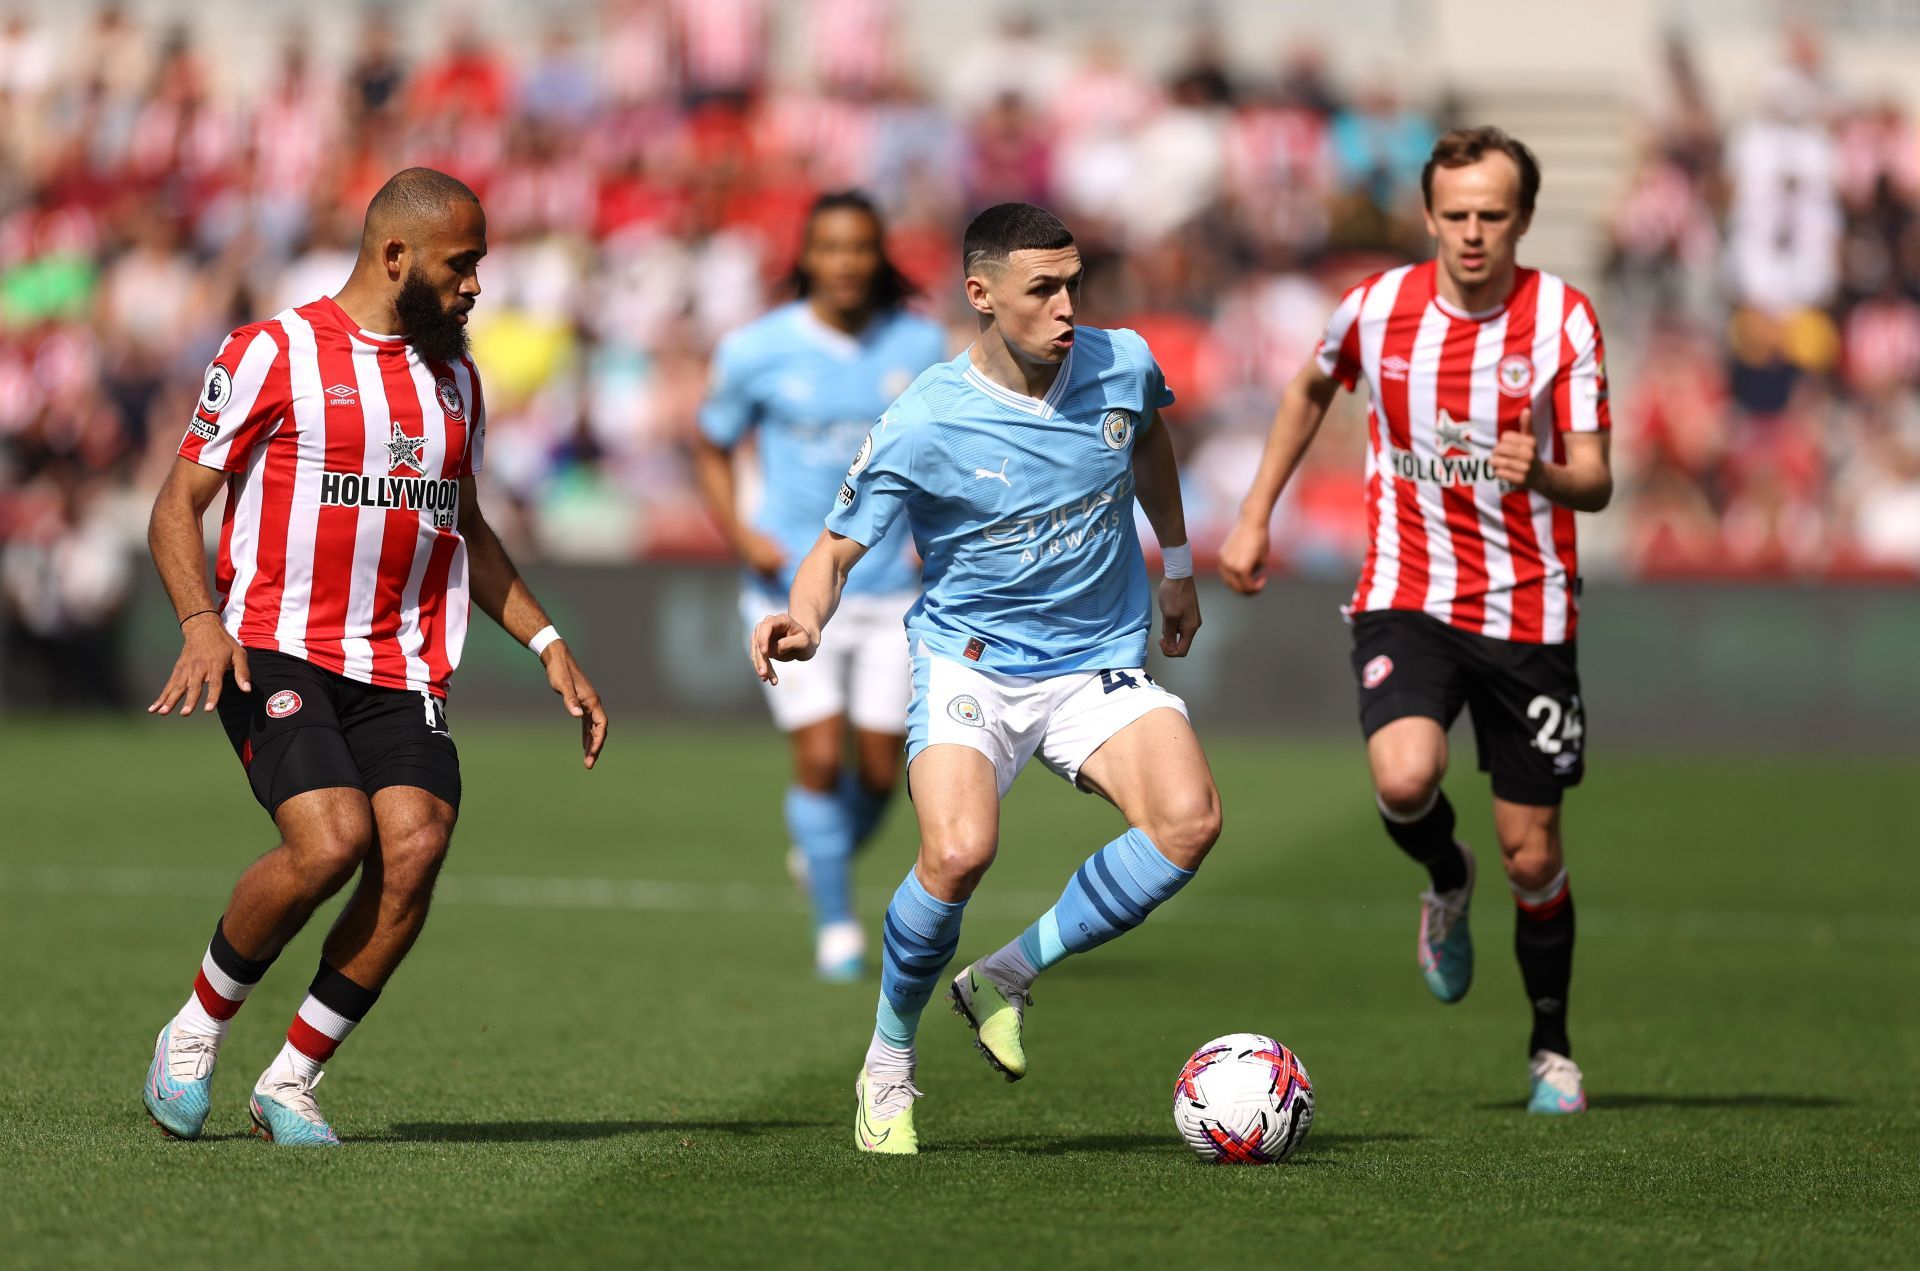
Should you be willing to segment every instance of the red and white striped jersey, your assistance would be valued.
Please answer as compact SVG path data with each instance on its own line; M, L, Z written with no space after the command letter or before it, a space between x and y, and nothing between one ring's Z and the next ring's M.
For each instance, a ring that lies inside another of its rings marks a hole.
M1348 292L1331 319L1316 356L1320 369L1351 390L1363 374L1371 386L1366 484L1370 546L1349 611L1419 610L1463 630L1519 642L1555 644L1575 639L1577 620L1577 565L1574 514L1537 493L1504 485L1491 473L1490 456L1498 434L1519 428L1522 409L1532 406L1532 426L1542 461L1564 462L1564 433L1610 429L1602 337L1590 301L1555 275L1522 268L1508 301L1487 313L1463 313L1436 294L1437 263L1429 262L1376 274Z
M196 463L232 473L219 541L216 580L225 628L245 647L278 651L365 683L443 695L462 652L469 614L467 554L458 523L460 479L480 470L486 418L478 376L470 358L451 363L423 361L403 338L364 332L328 297L235 330L207 371L201 398L178 454Z

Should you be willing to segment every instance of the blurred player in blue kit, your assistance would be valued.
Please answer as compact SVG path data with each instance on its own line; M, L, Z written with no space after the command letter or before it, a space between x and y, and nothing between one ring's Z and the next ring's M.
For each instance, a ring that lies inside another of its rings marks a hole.
M846 465L874 418L926 368L946 355L941 327L904 309L913 287L886 256L882 222L872 203L856 192L821 196L810 211L792 284L799 298L726 337L717 349L694 455L700 493L745 569L742 606L746 624L780 604L840 485ZM901 619L919 591L920 569L903 525L880 540L847 580L840 620L816 657L767 698L776 724L792 741L794 775L784 800L793 871L805 879L814 912L816 971L829 980L855 979L864 971L865 939L852 907L853 852L874 832L899 776L911 679ZM732 451L753 433L760 477L758 510L743 518ZM856 761L851 772L842 766L850 727Z
M867 1152L916 1153L914 1047L920 1015L957 947L962 911L999 847L999 804L1028 758L1115 804L1130 826L1077 869L1057 903L1009 945L959 971L948 993L988 1062L1010 1082L1028 1071L1022 1033L1035 975L1132 929L1190 879L1220 831L1219 795L1183 703L1145 673L1151 595L1132 510L1137 498L1163 548L1167 575L1158 588L1163 654L1184 656L1200 623L1172 445L1159 412L1174 400L1146 343L1132 331L1075 327L1082 259L1066 226L1040 207L1006 203L981 212L964 234L965 293L978 318L979 338L954 360L927 369L875 424L836 493L825 529L795 573L786 611L763 617L751 638L755 669L768 684L783 684L832 643L825 631L865 556L883 550L904 520L925 560L924 591L906 618L914 678L907 747L910 787L922 837L917 861L887 908L877 1025L857 1082L856 1145Z

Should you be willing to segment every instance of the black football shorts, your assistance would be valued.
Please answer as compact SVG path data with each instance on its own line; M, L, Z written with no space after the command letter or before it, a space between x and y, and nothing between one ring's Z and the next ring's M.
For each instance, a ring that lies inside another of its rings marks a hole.
M368 685L276 651L247 649L253 691L241 692L229 670L217 709L230 740L246 771L256 798L271 816L289 798L316 789L351 786L371 794L391 786L420 787L458 809L461 793L458 753L449 733L444 701L425 692Z
M1377 611L1354 615L1352 665L1359 684L1359 706L1362 728L1367 737L1394 720L1410 716L1430 718L1449 728L1465 706L1470 709L1481 771L1489 773L1494 795L1509 802L1541 806L1558 806L1566 789L1578 784L1584 775L1585 724L1574 643L1532 644L1494 638L1460 630L1421 612Z

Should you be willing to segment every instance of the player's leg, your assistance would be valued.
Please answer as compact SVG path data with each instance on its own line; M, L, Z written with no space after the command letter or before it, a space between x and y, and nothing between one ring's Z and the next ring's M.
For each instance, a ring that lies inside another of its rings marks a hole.
M841 776L842 794L853 814L856 851L864 849L877 831L899 782L904 765L905 736L897 723L890 729L876 730L857 727L853 730L854 766Z
M845 719L836 708L832 715L798 725L789 731L794 776L782 802L789 836L798 852L814 922L815 969L823 979L839 982L857 979L864 970L865 938L855 915L852 891L852 864L856 841L855 812L842 792ZM782 684L776 693L789 686L783 672Z
M913 1122L915 1040L922 1012L957 945L964 906L998 850L999 802L1037 745L1044 722L1045 683L990 675L963 664L922 653L912 659L912 699L908 714L908 780L922 839L915 864L894 894L883 921L882 978L874 1032L857 1086L856 1143L863 1151L916 1153L917 1137Z
M1469 913L1475 878L1472 854L1455 838L1455 813L1441 786L1449 761L1447 729L1463 705L1465 689L1456 633L1423 614L1386 612L1361 614L1354 620L1352 664L1358 682L1360 715L1378 810L1391 841L1428 872L1429 887L1421 893L1416 949L1417 963L1429 990L1442 1002L1460 1001L1471 985L1473 961Z
M346 683L338 687L344 734L369 792L376 842L362 867L358 884L327 936L318 968L288 1030L285 1044L256 1082L250 1107L255 1131L282 1145L332 1144L338 1141L314 1102L313 1090L339 1045L362 1022L424 926L434 884L450 843L461 795L458 754L449 732L443 703L430 695Z
M1015 940L956 975L951 992L956 1011L974 1028L979 1051L1010 1082L1026 1072L1023 1030L1032 979L1067 957L1090 950L1134 928L1188 882L1220 832L1220 802L1205 756L1180 701L1136 669L1090 674L1054 711L1040 752L1048 767L1082 788L1104 796L1125 815L1130 828L1091 856L1069 879L1058 901Z
M1495 825L1516 907L1515 952L1533 1018L1528 1041L1531 1111L1552 1114L1578 1112L1587 1107L1582 1073L1572 1058L1567 1022L1575 935L1575 908L1564 860L1560 808L1565 791L1583 779L1585 728L1573 647L1490 643L1472 706L1483 768L1491 774Z
M209 1114L212 1073L231 1021L284 946L322 903L347 882L373 844L372 813L320 672L302 662L273 653L254 653L254 692L244 695L229 681L220 703L220 714L259 801L274 819L282 840L242 874L203 954L190 996L158 1036L143 1095L149 1114L164 1131L180 1137L196 1137Z
M922 839L918 858L890 901L883 923L882 980L874 1030L858 1086L857 1143L863 1150L898 1153L918 1151L911 1103L920 1093L912 1084L916 1064L915 1041L922 1014L957 945L965 905L997 850L1000 788L993 762L977 749L945 743L924 748L914 759L909 775Z
M851 861L855 840L855 812L842 793L842 768L847 700L848 643L837 626L812 660L783 666L779 686L761 686L776 726L789 737L793 769L781 803L789 840L788 871L807 895L812 913L816 972L830 981L858 978L864 959L864 937L853 911ZM749 628L770 604L751 589L742 595L742 614Z

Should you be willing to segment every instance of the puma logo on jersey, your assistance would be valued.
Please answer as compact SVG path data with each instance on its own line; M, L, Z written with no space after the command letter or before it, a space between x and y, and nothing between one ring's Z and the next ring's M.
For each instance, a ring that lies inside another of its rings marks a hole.
M1011 485L1010 481L1006 474L1006 468L1011 459L1004 459L998 471L985 468L976 468L975 479L997 479L1010 489Z

